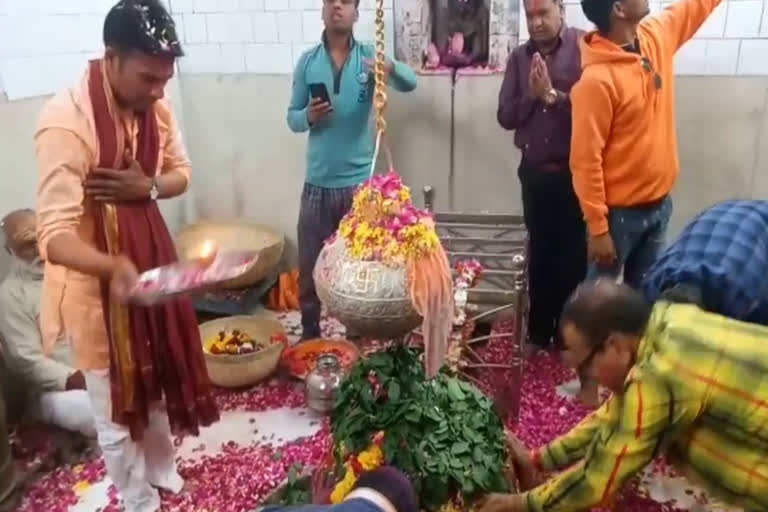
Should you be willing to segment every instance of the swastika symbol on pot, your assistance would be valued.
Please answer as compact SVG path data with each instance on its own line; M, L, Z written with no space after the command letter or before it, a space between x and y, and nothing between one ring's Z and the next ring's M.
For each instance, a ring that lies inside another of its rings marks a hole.
M378 292L381 275L379 268L358 268L353 274L350 284L354 292L358 294L363 294L376 296Z

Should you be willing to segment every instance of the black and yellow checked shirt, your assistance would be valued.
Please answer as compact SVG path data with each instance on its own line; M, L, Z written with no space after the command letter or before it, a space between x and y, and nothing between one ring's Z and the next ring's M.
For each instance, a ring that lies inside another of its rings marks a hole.
M625 482L662 452L687 475L721 499L750 511L768 511L768 328L702 312L693 306L659 303L655 308L649 325L639 347L636 363L627 379L623 395L616 395L567 434L540 449L537 459L544 470L571 467L553 479L525 494L529 511L554 512L582 511L606 503Z

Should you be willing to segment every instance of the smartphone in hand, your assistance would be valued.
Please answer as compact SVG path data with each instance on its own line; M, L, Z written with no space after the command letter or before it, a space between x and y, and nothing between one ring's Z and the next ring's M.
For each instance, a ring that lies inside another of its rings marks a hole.
M310 83L309 86L310 94L311 98L315 98L319 99L323 102L330 104L331 102L329 93L327 88L324 83Z

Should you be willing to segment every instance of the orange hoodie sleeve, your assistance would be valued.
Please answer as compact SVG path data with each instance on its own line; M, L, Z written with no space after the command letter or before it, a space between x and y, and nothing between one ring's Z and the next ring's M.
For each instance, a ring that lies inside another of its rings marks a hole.
M581 80L577 82L571 90L572 120L573 127L571 144L570 163L574 188L579 200L590 235L597 236L609 231L607 216L608 212L604 182L603 153L612 123L613 115L613 104L610 86L602 80L589 76L582 76Z
M691 39L708 17L721 2L721 0L680 0L666 7L659 15L647 18L643 23L651 30L655 32L670 46L673 53L675 52L690 39Z

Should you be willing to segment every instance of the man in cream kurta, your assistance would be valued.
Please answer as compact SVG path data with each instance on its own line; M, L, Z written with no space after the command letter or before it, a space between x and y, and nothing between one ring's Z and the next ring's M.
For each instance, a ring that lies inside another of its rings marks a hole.
M105 57L89 68L79 86L56 95L43 108L35 138L39 175L37 204L39 248L46 263L41 324L45 346L50 350L55 340L65 334L71 341L75 365L84 372L96 422L96 427L108 474L121 494L126 512L154 512L160 509L159 487L178 494L185 485L176 470L170 429L166 412L156 407L149 411L149 422L139 443L133 439L128 428L112 421L109 368L109 347L99 280L111 282L113 292L118 281L127 290L139 277L133 262L121 255L105 254L97 248L95 221L100 202L124 202L153 200L180 195L189 185L190 163L168 101L163 96L165 85L173 74L175 54L158 55L163 48L179 49L172 18L157 0L119 1L107 16L104 29ZM119 151L133 164L124 170L99 169L99 144L90 90L89 73L103 73L104 88L111 116L115 118ZM135 168L139 114L151 107L156 118L159 156L156 172L151 180Z
M9 273L0 285L0 332L2 336L3 348L9 367L22 381L27 394L29 411L35 419L92 437L96 436L92 410L82 373L73 368L70 347L63 338L57 342L50 356L44 354L39 325L40 304L43 278L43 267L36 249L35 228L35 213L30 210L17 210L5 217L2 222L6 248L12 256L11 268Z

